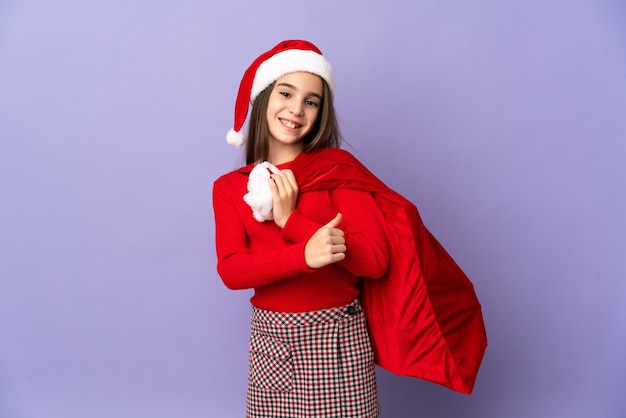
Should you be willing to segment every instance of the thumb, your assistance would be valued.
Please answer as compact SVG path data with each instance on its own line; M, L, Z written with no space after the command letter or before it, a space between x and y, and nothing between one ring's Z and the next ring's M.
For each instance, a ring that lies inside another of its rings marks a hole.
M342 220L342 214L340 213L338 213L334 218L325 225L324 224L325 227L336 228L341 224Z

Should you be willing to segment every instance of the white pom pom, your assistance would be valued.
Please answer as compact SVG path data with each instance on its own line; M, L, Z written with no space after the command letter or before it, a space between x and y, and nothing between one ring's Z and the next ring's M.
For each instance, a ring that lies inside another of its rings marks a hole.
M238 148L240 148L245 142L245 135L243 132L239 131L240 132L233 130L235 129L230 129L227 134L226 138L228 143Z
M247 187L248 191L243 198L246 203L251 207L253 213L253 217L260 222L268 221L273 219L272 204L272 194L268 182L270 176L270 172L275 173L279 171L276 167L268 162L265 162L255 165L249 176Z

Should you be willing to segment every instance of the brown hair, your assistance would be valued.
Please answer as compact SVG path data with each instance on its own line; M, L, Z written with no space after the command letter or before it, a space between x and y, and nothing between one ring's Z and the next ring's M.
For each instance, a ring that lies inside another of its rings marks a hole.
M275 83L272 83L256 97L253 103L251 111L248 132L248 137L246 141L246 164L257 163L267 160L269 153L269 131L267 121L267 106ZM322 148L339 148L342 140L339 130L334 107L332 93L326 81L322 79L323 89L323 99L314 125L312 129L303 140L303 151L307 152Z

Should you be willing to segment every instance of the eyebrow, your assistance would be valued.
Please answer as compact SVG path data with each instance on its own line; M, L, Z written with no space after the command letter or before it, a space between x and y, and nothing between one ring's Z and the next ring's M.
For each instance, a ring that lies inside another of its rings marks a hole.
M283 82L281 83L279 83L278 86L282 86L290 88L296 90L298 90L297 87L289 83ZM317 93L313 92L312 92L308 94L316 97L320 99L321 100L323 100L323 96Z

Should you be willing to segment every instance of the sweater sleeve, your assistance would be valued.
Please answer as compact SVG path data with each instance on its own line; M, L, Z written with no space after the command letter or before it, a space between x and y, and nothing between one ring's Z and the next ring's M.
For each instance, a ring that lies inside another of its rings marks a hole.
M343 223L341 227L344 231L346 243L346 258L337 264L349 270L353 274L360 277L379 278L383 277L389 266L389 252L384 219L381 211L371 194L363 191L341 188L332 190L332 197L343 216Z
M308 218L300 212L300 211L297 207L289 217L283 229L282 236L285 241L297 243L303 241L308 241L317 230L324 226Z
M213 204L215 219L216 247L217 255L217 270L225 285L231 289L244 289L260 287L303 272L311 271L306 264L304 258L304 251L305 241L289 245L267 246L263 251L253 251L248 248L248 240L241 213L241 205L246 204L238 201L234 186L223 179L219 179L214 183L213 192Z

